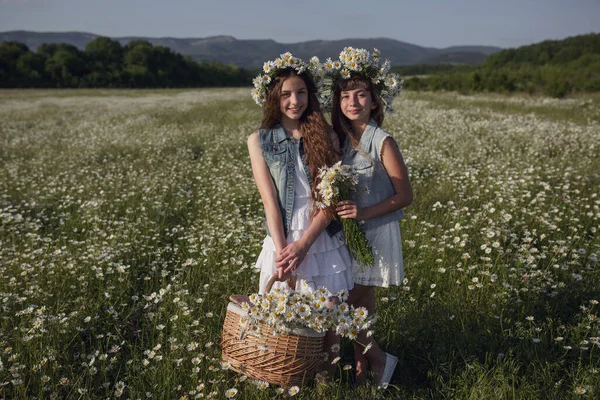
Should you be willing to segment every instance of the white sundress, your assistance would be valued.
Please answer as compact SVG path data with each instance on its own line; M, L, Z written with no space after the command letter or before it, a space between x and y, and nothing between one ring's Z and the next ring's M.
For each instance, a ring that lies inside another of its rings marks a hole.
M401 285L404 278L404 270L401 235L399 223L400 216L395 213L398 219L390 219L388 215L365 221L361 228L373 249L374 266L360 267L355 260L352 267L354 284L383 287L396 286ZM368 207L383 199L374 192L387 183L391 189L392 187L390 179L382 163L381 154L383 143L390 135L385 131L378 127L375 121L371 120L362 135L359 144L361 151L355 151L350 141L346 140L343 146L343 163L356 166L367 163L375 168L358 168L358 194L355 200L359 207Z
M320 287L325 287L333 296L342 290L349 290L353 288L353 283L351 267L352 259L341 237L341 233L331 236L324 230L314 242L303 261L295 271L296 285L295 290L306 291L313 291ZM297 155L295 169L296 175L294 193L294 204L291 223L286 242L289 244L301 238L310 225L310 217L313 201L311 197L310 186L299 155ZM262 250L254 267L260 270L259 294L263 294L267 283L270 277L278 272L274 262L277 255L275 246L271 237L267 235L264 240ZM273 288L282 287L285 283L276 282Z
M397 221L390 222L376 227L370 228L367 221L362 227L366 237L373 249L373 253L375 262L373 266L360 267L354 259L352 267L354 283L366 286L375 286L382 287L397 286L401 285L404 278L404 270L400 227Z

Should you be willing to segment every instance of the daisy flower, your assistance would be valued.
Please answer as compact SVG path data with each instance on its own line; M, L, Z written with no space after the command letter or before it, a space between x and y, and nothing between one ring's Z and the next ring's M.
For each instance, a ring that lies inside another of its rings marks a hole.
M290 396L294 396L300 392L300 390L298 386L293 386L288 389L288 393Z

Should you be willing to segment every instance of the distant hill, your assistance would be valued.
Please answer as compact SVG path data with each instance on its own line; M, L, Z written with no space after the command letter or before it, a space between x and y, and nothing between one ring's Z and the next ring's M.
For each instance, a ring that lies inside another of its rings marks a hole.
M470 52L466 51L462 51L458 52L452 52L440 54L427 59L423 60L422 64L464 64L475 65L482 64L486 60L487 56L481 53Z
M596 57L600 56L600 33L592 33L590 34L580 35L566 38L562 40L548 40L533 44L516 48L511 48L500 51L485 61L485 67L493 68L528 64L537 66L548 65L565 65L582 58Z
M249 68L261 68L264 60L273 59L283 52L288 51L301 58L306 58L315 55L323 60L327 57L336 57L345 46L363 47L368 49L377 48L395 65L450 63L459 64L479 64L490 54L500 51L502 48L487 46L455 46L442 49L423 47L387 38L363 39L348 39L332 41L323 40L284 44L269 40L239 40L230 36L216 36L204 38L173 38L125 37L112 38L124 45L133 40L146 40L156 46L165 46L176 52L190 57L196 61L219 61L225 63L230 63ZM34 52L42 43L63 43L73 45L81 50L90 42L101 35L82 32L52 32L8 31L0 33L0 41L15 41L26 44Z
M482 64L473 66L462 65L458 66L449 64L451 58L437 59L446 61L447 64L398 67L399 73L403 70L405 75L430 74L425 78L414 76L406 80L405 88L413 90L453 90L463 92L516 92L541 93L559 98L574 93L583 93L600 92L600 33L592 33L565 38L561 40L547 40L535 44L503 50L490 55Z

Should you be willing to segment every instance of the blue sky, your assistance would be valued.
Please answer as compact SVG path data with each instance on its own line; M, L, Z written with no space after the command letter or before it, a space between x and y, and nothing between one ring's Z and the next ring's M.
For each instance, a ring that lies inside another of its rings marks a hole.
M52 31L81 31L114 37L120 36L179 37L204 37L218 35L230 35L240 39L272 39L281 43L288 43L320 39L326 40L386 37L422 46L439 48L457 45L490 45L502 47L516 47L549 39L561 39L569 36L600 31L600 0L427 0L415 1L393 0L305 0L301 1L271 0L93 0L0 0L0 31L17 30Z

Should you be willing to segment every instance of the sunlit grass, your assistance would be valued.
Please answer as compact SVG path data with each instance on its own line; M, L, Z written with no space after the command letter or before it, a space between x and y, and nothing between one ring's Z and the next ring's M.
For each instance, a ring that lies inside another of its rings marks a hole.
M229 294L256 292L259 283L253 268L264 234L262 204L252 179L245 138L260 125L261 113L244 88L223 90L113 91L0 91L0 393L3 398L211 398L224 398L227 389L237 388L236 398L268 399L290 395L271 386L262 390L252 381L222 368L218 343ZM354 389L350 387L352 355L347 343L340 364L341 382L320 390L318 396L332 398L595 398L600 390L599 262L600 254L600 132L595 97L563 101L531 98L408 92L397 98L397 113L386 117L385 126L397 139L411 173L415 199L401 224L407 281L403 287L377 291L379 316L375 335L383 348L401 357L392 384L386 391L370 386ZM295 398L317 398L314 387L303 387Z

